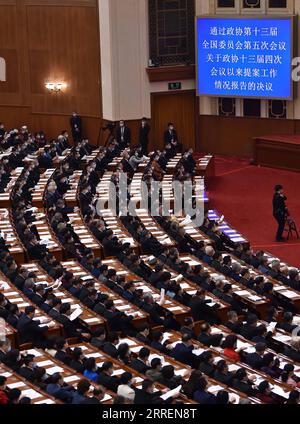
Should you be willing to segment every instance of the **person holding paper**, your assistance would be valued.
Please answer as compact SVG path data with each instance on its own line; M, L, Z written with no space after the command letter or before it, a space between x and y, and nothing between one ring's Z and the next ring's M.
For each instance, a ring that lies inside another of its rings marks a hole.
M56 318L63 326L67 337L74 337L79 338L85 340L89 340L92 335L82 328L82 326L78 325L78 321L77 319L82 311L80 308L78 308L79 312L76 309L72 315L72 312L71 305L68 303L63 303L60 308L60 315ZM73 314L76 313L76 315Z
M216 399L215 395L212 394L207 391L208 386L208 382L204 376L200 377L197 383L197 390L195 391L193 399L200 404L214 404L216 403Z
M39 320L34 320L35 314L35 308L32 306L27 306L24 311L21 315L19 321L17 325L17 329L19 333L20 341L22 343L31 343L37 347L46 347L48 343L47 344L47 339L46 335L45 335L49 327L46 325L41 326Z
M158 391L154 392L154 382L150 380L144 380L142 383L142 388L140 389L136 389L135 397L134 400L134 404L141 404L145 405L145 404L149 405L154 404L157 399L162 393L163 392Z

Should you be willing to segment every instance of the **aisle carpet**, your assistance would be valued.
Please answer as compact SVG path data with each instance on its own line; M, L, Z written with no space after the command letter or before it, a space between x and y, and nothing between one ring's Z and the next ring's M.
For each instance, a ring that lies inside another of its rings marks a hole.
M245 159L222 157L216 156L216 176L211 182L208 191L211 207L224 214L227 221L250 241L254 249L263 249L277 255L291 265L300 267L300 240L294 239L286 243L275 243L276 223L272 215L272 200L274 185L283 184L288 199L287 204L291 215L295 220L300 234L300 173L254 166L249 164L249 160Z

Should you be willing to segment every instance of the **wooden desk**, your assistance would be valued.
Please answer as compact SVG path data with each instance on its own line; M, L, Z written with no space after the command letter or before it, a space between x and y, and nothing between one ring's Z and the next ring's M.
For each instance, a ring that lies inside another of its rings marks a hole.
M34 306L35 310L35 316L34 320L40 321L41 325L51 319L50 323L46 325L49 326L47 333L47 335L52 336L60 336L62 333L62 328L60 324L56 322L49 316L40 309L34 304L20 291L4 276L4 274L0 273L0 291L10 303L17 305L20 312L25 312L25 308L28 306Z
M176 169L178 165L182 158L182 154L178 153L175 157L171 158L168 162L166 166L166 171L168 175L172 175L173 176Z
M184 380L188 380L190 374L192 370L190 366L187 365L173 359L172 357L162 353L151 347L147 346L151 353L150 352L149 362L151 363L152 359L157 358L161 358L162 366L171 365L174 367L174 371L175 375L179 375L183 377ZM227 390L231 394L238 395L239 392L221 383L220 383L209 377L206 377L210 387L209 391L214 394L221 390ZM145 346L137 339L130 337L120 339L120 343L128 343L130 347L131 353L138 354L141 348ZM258 403L254 400L253 398L253 403Z
M13 188L14 188L17 181L19 179L23 172L24 168L23 167L19 167L17 168L11 172L11 177L6 187L5 188L3 193L0 193L0 207L5 208L9 208L11 205L11 196Z
M49 182L53 175L55 171L55 169L47 169L41 176L32 193L32 205L37 207L39 208L43 208L44 204L44 199L45 191L49 183Z
M0 334L1 338L0 339L4 336L6 338L10 341L12 348L15 348L16 344L17 332L11 325L4 321L4 329L2 328L0 328ZM2 325L2 319L0 319L1 320L0 325L1 327Z
M256 164L269 167L292 170L295 171L300 171L300 135L269 135L271 136L266 136L254 138L254 159Z
M224 275L214 269L210 267L205 263L194 256L185 254L181 254L180 257L181 260L189 264L190 266L201 265L205 271L207 271L210 275L213 281L221 280L225 281L232 286L234 296L240 301L245 304L249 307L257 311L257 312L263 319L267 316L269 305L269 301L263 297L256 294L256 292L246 288L235 281Z
M113 363L113 376L119 376L126 372L130 372L133 377L132 383L134 388L142 389L142 382L146 379L145 375L139 373L135 370L129 366L125 365L121 362L99 350L90 344L86 343L80 343L75 346L71 346L71 350L76 347L81 348L86 358L95 358L96 363L98 367L101 367L103 363L108 361ZM166 390L166 387L158 383L154 383L154 391L159 391ZM187 401L187 398L183 396L179 396L179 399ZM131 343L131 338L128 342Z
M196 165L196 175L204 178L206 188L207 187L209 187L210 182L211 178L215 177L215 157L212 155L207 155L197 160Z
M253 374L256 378L255 383L256 387L261 381L266 380L273 386L278 386L280 391L282 391L284 395L282 397L285 401L293 389L289 386L276 379L271 378L270 376L260 371L254 369L242 362L235 362L223 354L223 349L218 347L208 347L193 339L193 343L195 350L195 354L199 355L205 351L209 351L213 354L215 366L220 360L225 360L228 365L229 371L233 372L240 368L244 369L249 377ZM173 331L164 332L163 341L169 341L173 348L177 345L176 344L181 342L182 336L180 333ZM238 337L238 345L250 350L255 351L255 344L241 337ZM218 327L216 326L212 328L212 334L224 334L225 336L231 334L227 328L222 326ZM280 354L279 357L283 362L282 368L287 363L292 363ZM231 388L228 388L239 394L239 397L246 398L247 396L241 392ZM261 403L260 399L254 398L251 399L257 403ZM300 371L300 367L297 367L296 372ZM268 352L276 354L269 349Z
M103 209L98 212L105 223L107 229L113 231L114 236L116 236L120 242L125 243L130 243L130 247L134 250L136 254L139 254L140 248L138 244L119 219L114 213L114 212L108 209Z
M65 383L72 386L76 391L77 384L81 379L85 379L89 381L90 385L94 388L98 388L100 386L82 375L78 373L74 370L41 349L31 349L20 353L26 354L30 354L34 356L34 360L35 364L39 367L44 368L49 376L56 373L60 373ZM112 392L106 390L105 395L101 402L102 403L111 403L114 395Z
M121 264L122 263L115 259L110 259L102 261L104 265L105 263L109 268L117 270L117 275L123 275L127 283L128 282L133 281L136 289L141 289L145 293L150 293L153 297L155 301L159 301L160 297L160 291L156 289L148 283L147 283L138 276L130 271ZM188 316L191 309L170 298L166 297L165 303L162 306L173 313L177 321L183 325L184 319Z
M71 307L73 311L79 307L83 312L80 316L80 320L92 331L96 330L101 327L105 327L105 320L97 314L89 309L74 296L66 290L62 286L53 289L53 294L63 302L61 303L70 303ZM46 288L51 286L54 284L54 280L36 263L29 264L23 264L21 268L25 268L31 272L35 273L37 278L35 284L37 285L42 284L46 286Z
M7 378L7 382L6 384L9 389L18 388L21 392L21 397L30 397L32 404L38 405L39 404L54 404L56 403L61 404L60 400L57 400L29 382L24 379L20 376L7 367L0 363L0 375Z
M245 263L241 259L237 258L230 254L233 263L238 263L242 266L248 268L250 274L254 279L261 276L264 280L264 282L270 282L273 284L273 288L275 296L283 299L287 302L292 303L297 309L300 313L300 293L288 286L287 286L275 279L258 271L258 270L251 266ZM226 256L226 253L221 256Z
M95 289L100 292L108 295L110 300L112 300L116 309L128 315L134 316L133 322L137 327L144 323L148 321L148 314L117 294L112 290L111 290L98 280L95 278L76 261L69 261L65 262L62 262L62 266L69 272L70 272L76 277L80 279L85 282L89 281L93 281L95 285ZM108 265L111 262L103 261L103 263Z
M163 246L168 247L174 247L176 246L176 242L162 229L150 215L148 211L149 210L142 209L138 209L135 211L136 215L144 226L151 234L151 235L159 241Z
M241 234L234 229L225 221L223 221L219 226L220 229L227 238L232 244L234 247L238 244L249 244L249 241ZM212 210L210 210L208 214L208 218L211 220L215 221L219 221L221 217L220 216L216 211Z
M206 300L210 300L210 304L206 305L211 307L218 303L221 307L215 311L216 315L220 318L223 323L227 320L227 314L231 307L225 302L218 298L212 294L208 294L210 295L206 295ZM183 278L178 281L182 290L192 296L197 293L200 287L194 283L191 282L187 279ZM154 271L156 265L149 263L155 256L145 256L147 255L141 257L148 266ZM164 271L171 273L171 279L179 279L179 274L164 264Z
M79 238L81 243L87 248L91 249L96 257L103 257L102 251L102 247L100 243L94 236L87 227L79 211L74 211L73 213L69 213L68 216L75 233L77 234Z
M61 246L59 242L56 238L50 226L46 215L43 208L39 208L34 215L36 220L32 222L35 225L40 238L40 244L45 244L50 253L54 255L58 261L62 261L62 250Z
M23 246L18 236L13 224L12 217L8 209L0 209L0 231L5 239L6 245L10 253L18 264L25 262L25 251Z
M82 171L74 171L74 173L69 178L69 183L70 187L64 196L64 199L68 205L74 207L78 205L77 198L78 185L81 177L82 175Z

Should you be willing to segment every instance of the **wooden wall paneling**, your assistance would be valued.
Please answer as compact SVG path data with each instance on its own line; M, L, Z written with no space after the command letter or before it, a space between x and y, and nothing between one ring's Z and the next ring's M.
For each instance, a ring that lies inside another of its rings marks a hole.
M76 110L83 118L85 134L91 141L96 143L102 122L102 117L99 28L98 19L98 2L94 0L0 0L0 14L6 18L1 20L0 31L0 56L5 58L7 65L7 82L0 83L0 121L4 122L6 128L18 127L26 122L33 131L44 129L48 136L53 138L64 128L69 129L69 118L72 111ZM68 89L60 94L50 93L45 89L44 85L47 80L64 81L69 84Z
M99 116L101 111L100 100L100 58L95 52L99 52L99 45L97 25L97 17L94 8L53 6L49 7L41 6L27 6L28 23L30 27L28 31L31 81L32 89L32 108L35 113L70 113L73 109L77 109L79 113ZM64 92L56 94L47 92L43 84L48 81L61 81L66 82L68 86Z
M81 7L79 6L86 7L95 7L97 2L97 0L24 0L24 4L28 5L43 6L72 6Z
M0 28L0 56L4 58L6 62L6 77L7 81L3 82L0 82L0 104L13 104L17 105L22 103L20 77L18 44L17 34L18 22L17 17L18 17L16 4L14 3L9 4L5 3L0 5L1 9L1 16L2 16Z
M293 120L286 120L259 118L245 118L229 117L207 116L200 115L199 120L199 134L197 141L196 149L201 152L237 156L244 156L253 157L253 138L273 134L295 134L295 125ZM300 133L300 124L297 129Z
M163 134L167 127L168 122L173 122L178 132L179 139L185 147L195 148L196 128L196 122L198 115L198 111L197 106L198 102L194 90L188 90L184 91L159 93L152 93L151 98L152 121L151 144L154 148L164 148Z

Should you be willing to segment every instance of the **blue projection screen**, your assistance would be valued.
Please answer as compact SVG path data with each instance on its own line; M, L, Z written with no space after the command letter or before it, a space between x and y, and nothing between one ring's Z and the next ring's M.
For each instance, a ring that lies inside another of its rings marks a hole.
M197 91L199 95L222 97L249 97L279 99L293 99L292 69L293 49L293 17L279 18L258 18L196 17L197 48Z

